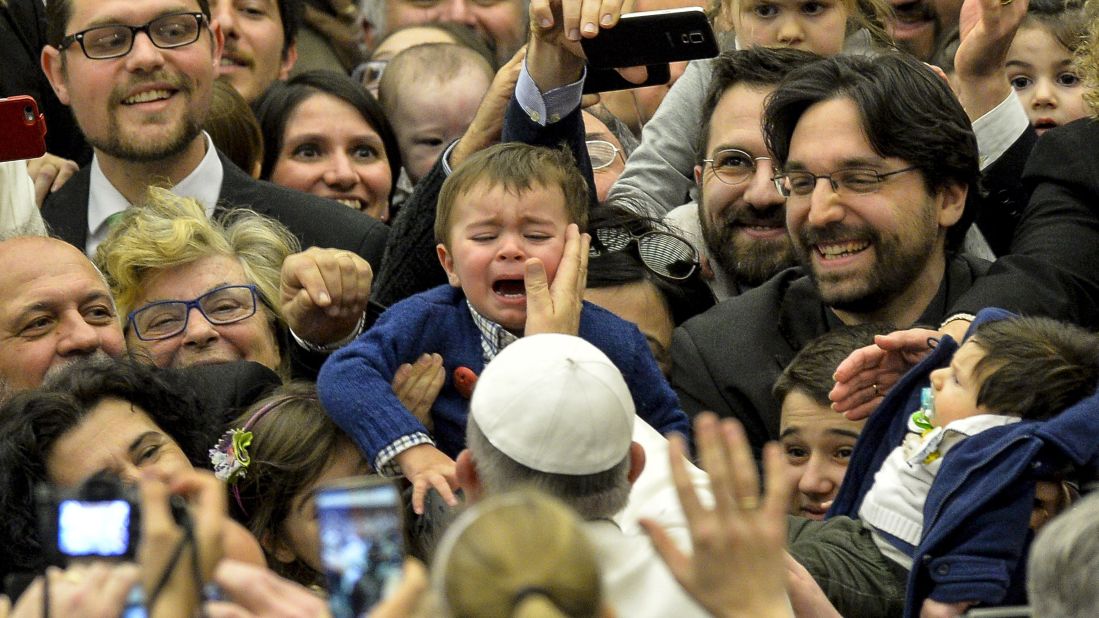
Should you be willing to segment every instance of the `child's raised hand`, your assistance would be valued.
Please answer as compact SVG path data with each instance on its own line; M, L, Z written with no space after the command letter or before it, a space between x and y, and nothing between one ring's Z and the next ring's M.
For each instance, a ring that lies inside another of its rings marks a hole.
M423 515L425 497L428 490L434 488L449 506L456 506L458 501L453 491L458 487L455 461L430 444L421 444L404 450L395 457L405 477L413 485L412 503L414 512L418 515Z
M584 291L586 287L587 268L591 237L586 233L580 234L577 224L569 224L566 230L566 241L563 256L552 284L548 280L544 265L538 258L532 258L527 261L524 280L526 296L526 320L524 335L543 333L561 333L577 336Z

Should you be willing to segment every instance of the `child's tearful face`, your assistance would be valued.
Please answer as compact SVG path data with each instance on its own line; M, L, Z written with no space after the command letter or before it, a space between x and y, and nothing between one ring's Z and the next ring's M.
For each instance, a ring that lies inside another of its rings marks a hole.
M472 305L480 314L517 334L522 334L526 321L525 266L528 259L539 258L544 265L549 281L553 281L564 250L566 229L569 223L563 192L559 188L536 185L518 194L510 192L502 186L483 181L456 199L451 215L448 247L440 244L437 248L441 264L446 271L451 285L461 288Z

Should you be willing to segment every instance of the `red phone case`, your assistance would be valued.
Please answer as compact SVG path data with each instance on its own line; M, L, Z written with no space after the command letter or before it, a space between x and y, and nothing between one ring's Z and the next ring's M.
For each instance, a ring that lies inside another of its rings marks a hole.
M45 117L39 113L36 101L31 96L21 95L8 98L0 98L0 161L5 161L36 158L46 153L46 147L44 139L46 131Z

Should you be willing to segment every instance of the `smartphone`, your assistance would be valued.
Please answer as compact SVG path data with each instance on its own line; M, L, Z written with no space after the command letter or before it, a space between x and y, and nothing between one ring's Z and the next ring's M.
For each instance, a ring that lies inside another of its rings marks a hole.
M590 68L616 68L660 64L706 58L717 56L719 51L715 35L703 10L698 7L683 8L633 13L622 15L618 23L612 28L601 30L596 37L580 39Z
M7 98L0 98L0 161L5 161L36 158L46 153L45 141L46 125L44 116L39 113L37 103L33 97L24 95Z
M665 84L670 81L670 66L666 64L646 65L647 77L644 82L635 84L625 79L614 69L598 69L589 67L583 86L583 93L587 94L646 87Z
M318 490L315 499L320 538L321 561L327 578L330 607L333 618L356 618L366 614L378 602L390 594L400 582L404 557L399 494L395 485L389 480L374 475L337 481Z

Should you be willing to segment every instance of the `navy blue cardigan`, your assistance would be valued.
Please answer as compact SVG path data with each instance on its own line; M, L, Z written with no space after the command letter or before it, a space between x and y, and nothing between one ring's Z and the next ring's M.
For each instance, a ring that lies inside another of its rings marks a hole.
M480 332L473 321L460 288L440 286L400 301L383 314L372 328L355 341L333 354L322 368L317 381L319 396L329 416L348 434L373 464L380 450L404 436L419 432L430 433L399 401L389 386L400 364L413 361L425 353L441 353L447 380L433 407L434 437L438 448L453 459L464 447L469 402L454 388L454 369L465 366L479 376L484 366ZM688 435L688 421L672 389L660 372L645 339L636 326L595 305L584 302L578 334L604 352L621 371L632 394L638 415L662 434L673 431Z
M913 557L913 566L908 578L905 617L917 617L926 598L946 603L977 601L983 605L1019 604L1025 601L1025 560L1032 536L1029 526L1036 481L1067 464L1092 469L1099 464L1099 397L1097 392L1046 421L1026 421L986 430L957 443L945 457L925 503L923 535ZM919 407L919 390L927 385L930 371L948 364L959 345L949 337L944 337L931 355L901 378L867 422L857 443L843 483L828 516L845 515L854 518L885 457L903 438L911 412ZM999 309L982 310L969 333L982 322L1008 317L1012 314Z

